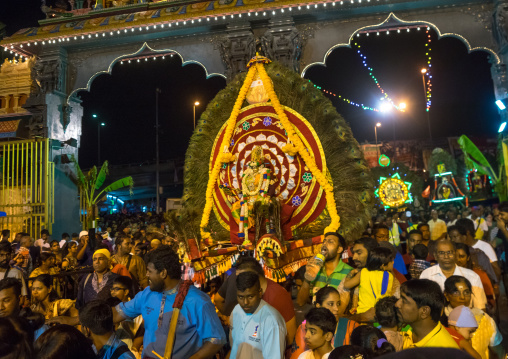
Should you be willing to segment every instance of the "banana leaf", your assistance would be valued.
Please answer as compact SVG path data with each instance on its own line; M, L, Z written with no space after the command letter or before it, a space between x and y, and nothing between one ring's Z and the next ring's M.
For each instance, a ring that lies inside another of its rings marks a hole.
M71 161L75 164L75 168L76 168L78 183L81 185L79 186L84 186L86 183L86 178L81 169L74 155L71 156Z
M105 181L109 171L108 170L108 161L105 161L102 166L100 171L97 177L95 184L95 189L97 190L101 188Z
M93 203L95 203L100 197L104 192L108 192L117 190L124 187L128 186L130 187L130 191L132 192L132 188L134 184L133 180L131 176L129 176L118 180L114 182L102 190L94 199Z
M498 177L490 164L481 152L467 136L463 135L459 138L458 142L464 154L464 158L467 166L471 169L476 169L479 173L490 176L496 184L498 180Z

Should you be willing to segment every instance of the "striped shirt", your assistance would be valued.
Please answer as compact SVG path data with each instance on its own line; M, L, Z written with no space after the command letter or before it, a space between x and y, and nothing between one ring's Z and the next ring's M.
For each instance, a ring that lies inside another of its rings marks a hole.
M311 287L311 294L312 296L321 288L328 286L334 287L336 289L338 288L340 283L347 275L353 268L340 260L338 264L334 270L329 277L326 273L325 265L321 268L315 280L310 283Z

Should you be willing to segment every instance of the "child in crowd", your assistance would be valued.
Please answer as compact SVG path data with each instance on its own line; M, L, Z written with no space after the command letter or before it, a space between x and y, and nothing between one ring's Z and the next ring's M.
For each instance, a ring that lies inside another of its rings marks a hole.
M331 343L334 336L336 325L336 320L334 315L327 308L314 308L309 311L305 317L306 324L305 335L305 344L309 349L301 354L297 359L327 359L333 348Z
M382 298L390 295L393 285L393 275L391 272L393 268L394 258L391 250L384 247L378 247L371 250L367 262L366 267L361 270L353 269L354 277L344 279L344 288L351 289L359 285L359 301L357 313L363 313L374 307L377 301Z
M349 339L352 331L360 324L356 322L340 316L339 310L340 304L340 296L337 290L332 287L323 287L315 294L315 308L327 308L335 317L337 324L332 342L332 347L337 347L349 344ZM296 359L307 349L304 336L306 323L305 321L298 327L293 345L293 351L291 355L291 359Z
M413 247L411 257L412 255L413 261L409 268L409 273L412 279L419 279L422 272L426 269L430 267L431 265L426 259L428 255L428 247L423 244L417 244Z
M481 359L481 355L472 347L470 340L473 334L478 329L478 324L472 312L468 307L462 305L453 309L448 316L448 325L446 329L454 339L461 349L476 359Z
M381 325L380 329L385 335L389 343L390 343L394 346L396 351L401 351L403 348L403 337L399 330L398 321L396 313L395 304L398 299L392 296L383 298L378 301L375 306L375 315L376 321Z
M118 338L128 345L129 348L137 358L141 353L140 348L143 342L144 324L142 316L138 316L132 320L123 320L118 326L116 330L116 334ZM113 282L111 289L111 297L119 300L117 301L111 300L108 304L113 307L120 303L129 301L133 296L131 295L133 288L133 283L132 279L126 276L118 276Z
M346 345L339 347L335 348L329 355L328 359L365 359L369 358L369 353L363 348L359 346L353 345Z
M396 351L394 346L390 343L388 341L384 333L379 329L369 325L363 325L356 328L351 335L351 344L359 346L367 350L371 357L376 357L390 353L392 353Z

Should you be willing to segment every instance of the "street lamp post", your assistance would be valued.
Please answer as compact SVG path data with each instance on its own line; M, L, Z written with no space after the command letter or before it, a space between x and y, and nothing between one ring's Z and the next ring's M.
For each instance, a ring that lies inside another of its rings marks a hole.
M377 123L376 124L374 128L375 130L375 136L376 150L378 158L379 161L379 156L380 156L378 144L377 133L377 128L380 127L381 127L381 123L379 122Z
M105 126L105 123L103 122L98 121L97 123L98 127L98 166L102 165L101 164L100 159L100 131L101 127ZM92 115L93 118L97 118L98 116L95 114Z
M201 104L197 101L196 100L193 106L193 120L194 130L196 126L196 107L200 105Z
M155 127L156 129L156 214L159 214L160 203L159 184L159 174L160 170L159 165L159 108L158 104L159 100L159 95L162 91L158 88L156 88L156 119L155 117L156 123Z
M387 102L383 102L380 107L380 111L385 114L391 111L392 111L392 105ZM391 120L392 119L393 132L393 136L394 144L396 139L395 134L395 117L392 112ZM386 118L386 115L385 116Z
M422 68L421 70L423 87L424 93L425 104L428 104L427 103L426 89L425 80L425 74L427 73L427 69L426 68ZM426 113L428 125L429 135L431 146L432 148L432 137L430 119L429 112L426 105Z

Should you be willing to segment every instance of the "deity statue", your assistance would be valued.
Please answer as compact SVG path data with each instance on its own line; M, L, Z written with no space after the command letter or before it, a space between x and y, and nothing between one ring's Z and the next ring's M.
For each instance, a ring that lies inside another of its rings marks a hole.
M234 203L232 207L232 215L238 226L238 235L239 239L249 240L249 229L256 228L256 241L259 237L262 224L262 220L271 212L270 207L279 205L277 201L273 196L273 187L274 182L271 176L271 171L266 162L262 146L254 146L251 155L251 160L247 163L247 167L242 176L240 200ZM267 233L273 232L273 222L268 220Z

